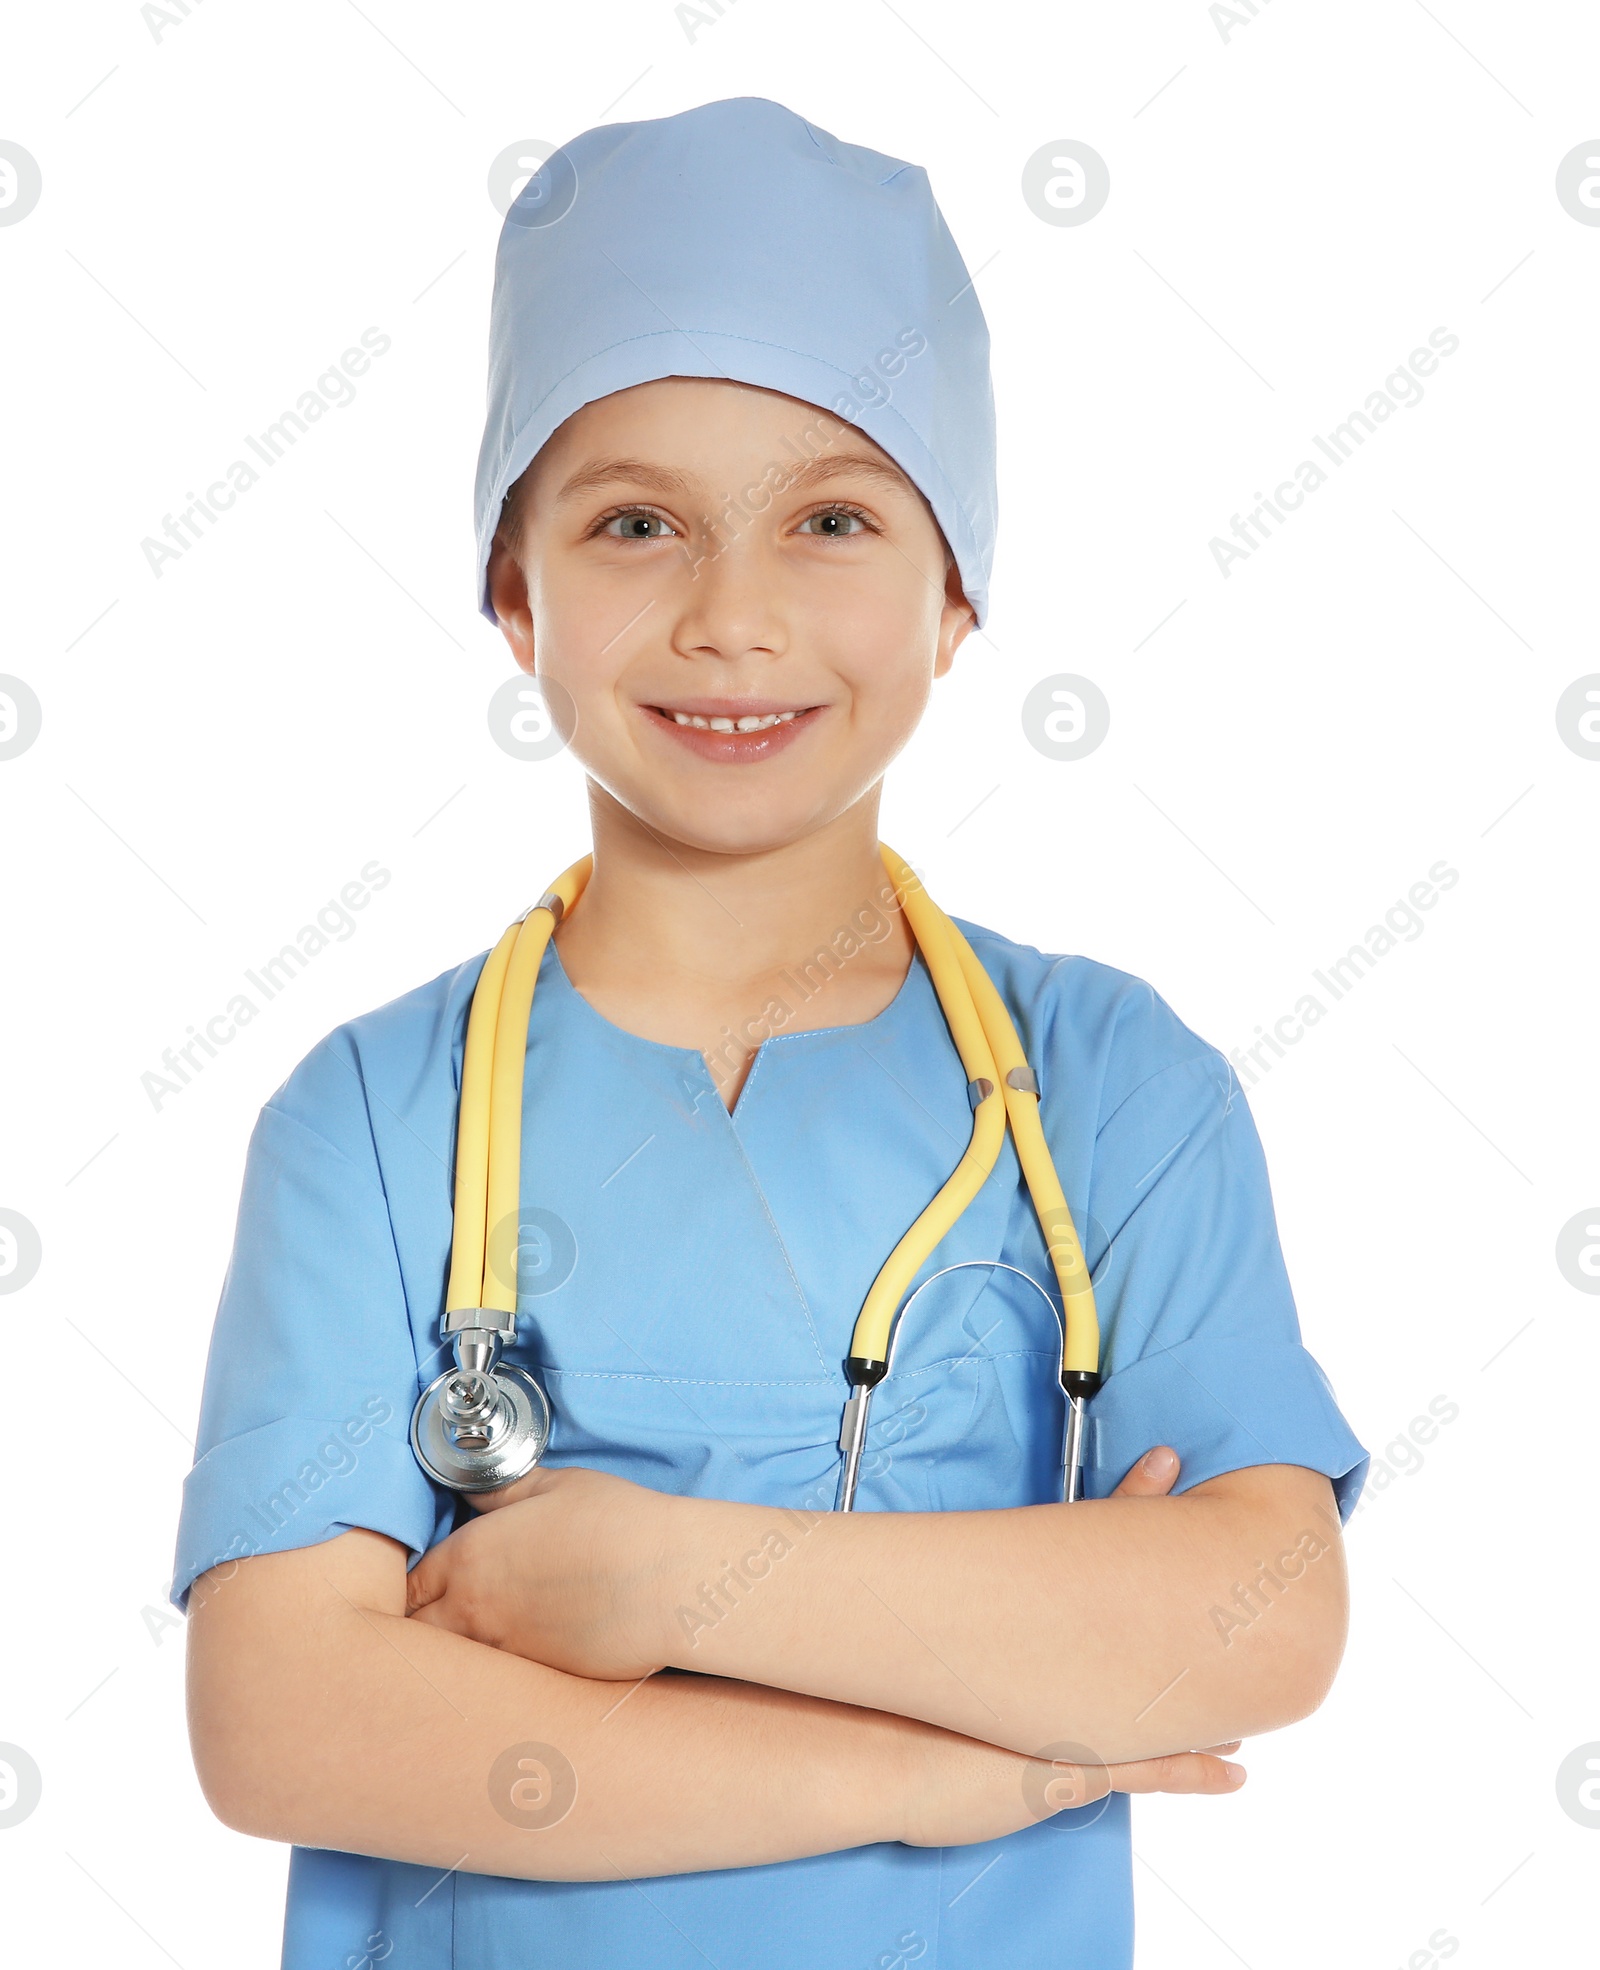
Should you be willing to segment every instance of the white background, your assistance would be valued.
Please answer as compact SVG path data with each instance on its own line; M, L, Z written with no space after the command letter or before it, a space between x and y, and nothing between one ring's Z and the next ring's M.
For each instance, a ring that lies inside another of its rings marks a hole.
M848 9L742 0L692 34L667 0L442 9L407 0L270 8L209 0L155 35L135 4L14 12L0 75L0 134L39 160L43 198L1 236L6 670L39 694L43 736L0 770L7 954L0 1203L38 1226L44 1264L1 1308L10 1507L0 1732L43 1768L40 1808L0 1836L7 1944L72 1963L276 1965L285 1851L219 1827L198 1795L183 1734L181 1625L165 1602L176 1516L248 1131L261 1101L329 1028L476 953L585 842L577 767L516 763L490 741L484 706L510 659L473 604L471 506L496 216L485 173L505 146L747 92L775 96L843 138L924 163L976 281L995 341L1003 516L991 633L970 643L890 788L884 826L948 908L1053 950L1083 952L1146 977L1199 1033L1228 1050L1251 1041L1442 857L1460 882L1252 1091L1305 1333L1362 1440L1380 1455L1436 1397L1460 1414L1352 1523L1353 1633L1338 1687L1316 1718L1251 1748L1241 1796L1135 1805L1141 1966L1401 1966L1444 1929L1461 1967L1587 1961L1600 1836L1560 1810L1556 1766L1600 1733L1595 1657L1593 1404L1600 1306L1557 1269L1557 1232L1596 1203L1595 863L1600 771L1557 733L1560 692L1600 666L1595 629L1595 321L1600 235L1557 202L1556 165L1599 130L1600 21L1583 6L1510 9L1480 0L1275 0L1224 33L1200 0L1065 11L868 0ZM140 1079L373 857L393 873L385 891L193 1084L155 1110ZM139 547L373 324L394 344L336 410L158 581ZM1460 348L1281 531L1223 578L1207 546L1441 326ZM1110 737L1080 763L1042 758L1019 723L1026 690L1061 671L1092 677L1111 703ZM1021 196L1026 160L1061 137L1093 145L1110 166L1110 202L1085 226L1044 224Z

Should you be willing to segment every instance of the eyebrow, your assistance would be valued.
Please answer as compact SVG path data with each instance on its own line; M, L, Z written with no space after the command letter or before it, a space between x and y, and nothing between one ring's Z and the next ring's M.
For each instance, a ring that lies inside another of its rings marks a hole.
M606 458L593 461L567 478L556 497L557 503L595 492L620 482L636 485L669 497L692 498L695 490L688 476L672 468L628 458ZM781 490L785 492L805 491L830 480L848 476L872 479L894 490L915 493L915 487L904 472L886 460L848 455L823 454L815 455L788 475Z
M849 476L870 478L896 490L915 492L915 487L904 472L889 461L846 454L838 455L819 454L791 474L785 483L784 491L808 490L831 479Z
M596 491L619 481L640 485L668 496L688 497L692 490L687 476L673 469L626 458L612 458L593 461L573 474L562 486L557 496L558 502Z

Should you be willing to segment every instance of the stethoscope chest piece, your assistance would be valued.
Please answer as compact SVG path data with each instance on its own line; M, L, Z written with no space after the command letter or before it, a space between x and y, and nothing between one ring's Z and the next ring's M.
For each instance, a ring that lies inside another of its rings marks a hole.
M413 1411L410 1434L414 1452L426 1472L443 1487L465 1493L493 1491L511 1485L533 1469L544 1453L550 1433L550 1410L545 1394L533 1377L514 1365L498 1363L485 1371L457 1366L446 1371L424 1389Z

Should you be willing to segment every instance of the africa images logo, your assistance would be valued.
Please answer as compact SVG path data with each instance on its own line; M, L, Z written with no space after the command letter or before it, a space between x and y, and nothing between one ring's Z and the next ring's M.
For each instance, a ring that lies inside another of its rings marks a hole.
M1422 380L1433 376L1441 358L1453 355L1460 345L1458 336L1441 325L1429 333L1428 346L1416 348L1365 397L1363 406L1352 410L1326 434L1313 434L1311 444L1329 464L1306 457L1268 495L1258 488L1254 495L1256 505L1244 515L1233 514L1230 525L1231 538L1213 537L1207 545L1223 579L1231 577L1234 562L1246 560L1267 543L1274 531L1304 505L1307 495L1320 490L1330 479L1329 465L1337 471L1400 409L1414 409L1426 395Z

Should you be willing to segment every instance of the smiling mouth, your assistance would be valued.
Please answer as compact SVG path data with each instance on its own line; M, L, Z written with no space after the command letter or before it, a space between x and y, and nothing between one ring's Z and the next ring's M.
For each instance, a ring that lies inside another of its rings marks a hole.
M801 712L793 709L761 714L746 713L735 716L720 714L712 716L658 707L664 717L670 717L676 725L727 733L744 733L767 730L775 726L793 721Z
M706 759L761 759L793 739L828 708L824 706L775 705L771 702L703 699L680 705L645 705L640 707L652 721Z

